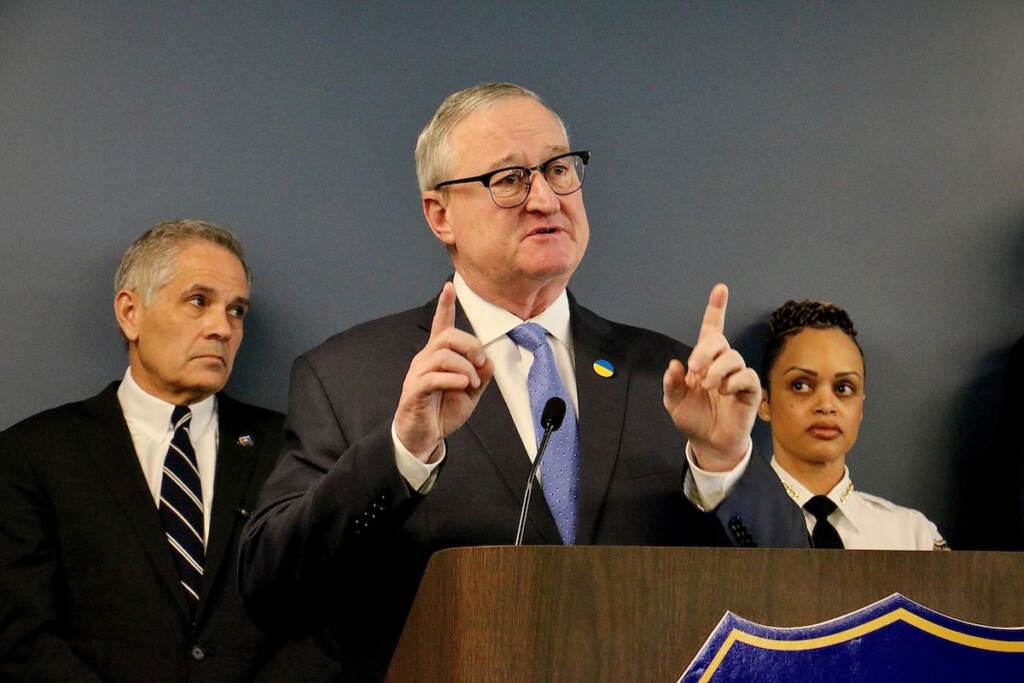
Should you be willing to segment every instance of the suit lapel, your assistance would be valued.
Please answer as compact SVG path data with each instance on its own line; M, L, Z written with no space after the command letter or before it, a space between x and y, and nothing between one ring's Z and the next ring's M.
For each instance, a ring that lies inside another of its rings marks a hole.
M492 381L482 395L476 408L464 427L476 440L497 469L506 487L507 493L518 508L521 504L532 463L523 447L522 442L503 397L496 383ZM546 544L561 544L561 538L550 512L542 495L533 495L528 516L530 523ZM426 343L436 305L436 299L424 307L419 327L426 331L416 352ZM457 304L456 327L471 334L473 330L461 307ZM515 529L509 529L510 540L514 535ZM535 489L534 494L541 493Z
M493 382L485 391L476 409L466 425L497 468L517 509L521 506L532 464L524 448L499 388ZM547 544L561 544L561 536L539 487L535 486L527 519ZM509 529L510 541L514 535L515 529Z
M218 434L218 448L215 473L213 505L210 513L210 528L204 567L204 577L199 606L200 614L207 603L207 598L216 580L234 535L235 526L243 521L242 506L262 444L262 435L257 435L247 430L247 425L237 402L220 393L217 397Z
M156 505L151 495L140 465L116 394L118 383L113 383L99 395L85 402L85 411L93 418L85 423L82 435L86 450L103 479L134 529L140 544L160 577L165 583L182 613L186 615L190 612L180 583L177 569L167 543Z
M577 392L580 409L578 425L582 475L577 510L577 544L593 544L595 528L618 455L624 420L629 380L628 356L625 347L611 339L609 324L577 304L570 294L571 323L573 338ZM610 361L614 369L614 376L606 378L598 375L592 367L597 360Z

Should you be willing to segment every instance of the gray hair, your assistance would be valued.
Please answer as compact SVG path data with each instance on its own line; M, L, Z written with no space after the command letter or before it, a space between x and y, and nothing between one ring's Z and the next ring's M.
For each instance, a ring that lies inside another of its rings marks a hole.
M507 82L479 84L451 94L441 104L430 121L419 135L415 150L417 178L422 192L430 190L448 178L454 162L449 144L449 136L452 129L469 115L506 97L528 97L547 107L537 94L521 86ZM564 122L553 110L554 116L568 139Z
M245 259L242 245L232 233L209 222L195 219L177 219L156 224L132 242L121 259L114 281L115 293L122 290L136 291L140 294L144 305L150 305L157 291L173 278L174 261L183 245L195 241L206 241L222 246L238 258L246 274L247 282L251 285L251 273Z

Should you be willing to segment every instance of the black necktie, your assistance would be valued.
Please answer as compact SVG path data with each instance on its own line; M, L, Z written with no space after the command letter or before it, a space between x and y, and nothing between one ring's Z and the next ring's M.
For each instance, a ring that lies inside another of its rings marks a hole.
M806 502L803 507L815 517L816 521L812 534L812 547L817 548L828 548L843 549L844 545L837 531L828 520L829 515L837 509L836 504L825 495L816 495Z
M159 514L179 572L180 582L193 611L198 603L202 583L205 552L203 537L204 519L201 486L196 456L190 437L189 426L192 416L191 411L185 406L176 406L171 418L174 431L164 463L160 493Z

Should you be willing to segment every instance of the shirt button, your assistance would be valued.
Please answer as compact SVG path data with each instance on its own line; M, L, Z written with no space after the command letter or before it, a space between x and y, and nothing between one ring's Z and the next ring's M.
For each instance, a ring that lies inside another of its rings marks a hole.
M200 661L204 660L205 656L205 652L200 646L196 645L191 648L191 655L196 661Z

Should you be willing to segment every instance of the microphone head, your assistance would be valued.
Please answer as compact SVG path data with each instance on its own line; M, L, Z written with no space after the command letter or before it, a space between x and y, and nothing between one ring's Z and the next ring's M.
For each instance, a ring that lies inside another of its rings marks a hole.
M566 413L566 402L557 396L548 399L544 406L540 420L541 426L544 430L556 431L560 428Z

